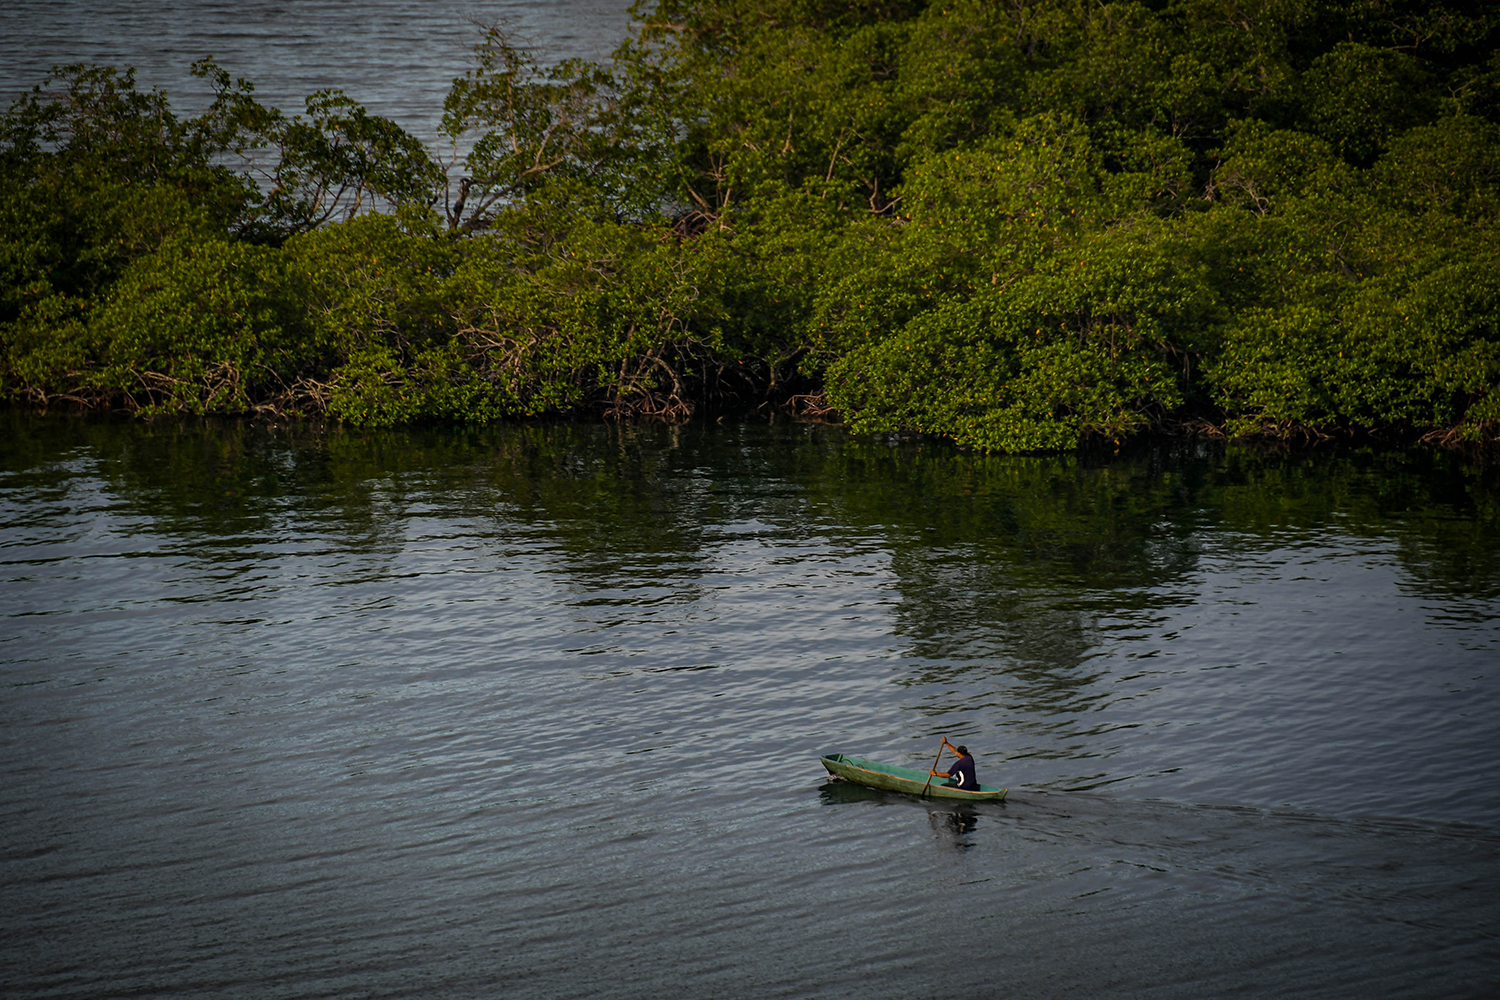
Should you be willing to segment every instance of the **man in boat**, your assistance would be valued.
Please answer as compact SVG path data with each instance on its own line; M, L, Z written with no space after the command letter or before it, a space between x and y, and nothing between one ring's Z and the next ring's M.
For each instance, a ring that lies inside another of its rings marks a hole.
M954 746L944 738L943 743L944 748L957 755L958 759L951 764L948 771L942 772L930 768L930 776L950 779L944 784L965 789L976 790L979 786L976 776L974 762L965 745Z

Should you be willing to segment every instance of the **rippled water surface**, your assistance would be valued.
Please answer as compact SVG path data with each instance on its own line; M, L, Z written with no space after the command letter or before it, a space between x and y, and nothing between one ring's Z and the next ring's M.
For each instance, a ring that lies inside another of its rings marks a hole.
M320 89L342 89L376 114L392 118L414 134L430 141L435 135L448 87L469 67L468 56L480 33L475 24L506 24L543 59L605 58L627 34L629 0L318 0L7 0L0 4L0 108L42 80L54 66L76 62L137 67L140 86L165 88L181 112L199 114L212 98L206 85L189 74L191 63L211 55L234 76L251 80L262 100L291 112L302 111L304 97Z
M9 997L1205 997L1490 997L1500 978L1500 489L1494 472L1436 456L1354 451L1282 456L1181 448L1102 458L982 458L802 426L552 427L384 434L0 416L0 992ZM335 86L428 139L481 20L507 17L551 57L603 55L625 34L625 2L11 2L0 4L0 91L6 101L64 61L128 64L194 114L206 95L186 68L210 52L269 102L295 112L308 92ZM826 782L816 755L833 750L926 767L942 734L973 747L983 780L1011 787L1006 804L958 808Z
M1487 996L1500 978L1500 683L1500 494L1493 472L1439 456L1355 451L1277 455L1181 448L1105 457L985 458L810 426L544 427L392 434L10 416L0 446L0 886L0 988L7 996L944 996ZM950 807L826 782L816 756L833 750L926 767L942 734L972 747L984 781L1011 787L1004 805Z

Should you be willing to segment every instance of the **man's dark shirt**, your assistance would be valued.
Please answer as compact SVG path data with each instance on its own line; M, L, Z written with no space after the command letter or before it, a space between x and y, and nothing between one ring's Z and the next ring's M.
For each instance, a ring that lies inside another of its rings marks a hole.
M950 764L947 770L951 776L952 783L959 787L967 789L977 789L978 785L972 756L965 756L959 758Z

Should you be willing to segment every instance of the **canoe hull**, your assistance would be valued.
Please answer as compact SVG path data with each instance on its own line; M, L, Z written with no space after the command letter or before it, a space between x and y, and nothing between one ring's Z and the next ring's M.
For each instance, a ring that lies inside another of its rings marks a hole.
M831 776L871 787L921 796L932 798L966 801L1002 801L1009 790L981 784L973 790L961 789L943 784L944 778L934 778L928 783L928 775L925 771L885 764L847 755L835 753L821 756L820 761Z

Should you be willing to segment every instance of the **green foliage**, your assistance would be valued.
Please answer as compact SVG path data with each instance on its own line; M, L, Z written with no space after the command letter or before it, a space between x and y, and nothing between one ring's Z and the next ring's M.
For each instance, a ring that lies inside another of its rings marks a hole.
M14 321L27 302L53 294L89 299L116 278L132 258L151 251L170 235L187 229L206 233L225 226L243 209L250 196L249 185L212 161L220 149L199 122L182 122L173 115L161 91L144 94L135 89L133 71L120 74L111 68L71 66L11 107L0 126L0 220L4 237L0 260L0 322Z
M285 259L273 250L228 240L170 240L153 253L134 261L92 314L84 336L96 365L86 374L83 385L124 397L148 412L238 413L252 410L258 401L287 387L312 360L298 328L299 303L285 273Z
M335 219L349 219L380 206L397 211L432 205L443 173L423 145L391 121L371 114L339 90L321 90L305 100L306 117L290 116L256 102L252 83L234 79L210 59L194 64L194 75L210 80L216 99L197 127L214 138L218 152L242 156L255 196L233 226L243 237L262 242L279 242Z
M558 178L590 178L609 184L604 176L617 158L628 153L629 121L616 104L612 76L601 67L577 59L548 66L540 66L531 54L499 27L489 27L474 52L474 66L455 82L444 106L442 131L456 146L467 139L473 143L465 159L467 175L459 179L444 204L450 226L486 227L499 207L515 202Z
M250 186L213 160L220 148L202 123L179 121L160 92L142 93L135 88L133 72L72 65L13 105L0 123L0 371L10 393L42 401L54 394L75 395L84 388L84 373L98 360L88 347L85 331L98 302L137 260L177 237L210 237L223 230L251 199Z
M554 183L555 201L535 200L500 217L493 231L466 239L403 228L397 219L373 215L297 237L286 252L308 292L304 301L313 341L329 360L326 390L329 413L359 424L384 425L432 419L471 422L562 412L587 405L622 414L686 417L715 367L720 368L717 300L704 293L701 271L712 270L713 240L702 241L683 254L663 232L594 219L573 209L587 192Z
M1339 153L1352 162L1365 162L1386 148L1392 137L1433 117L1437 99L1421 64L1413 57L1398 51L1345 41L1314 61L1302 78L1307 116L1314 132L1328 140Z
M310 402L299 381L320 358L289 341L304 323L301 293L285 280L287 261L279 254L248 243L275 243L338 215L349 218L379 201L407 211L430 200L438 174L418 142L336 93L325 92L308 99L309 119L288 118L255 102L252 87L205 61L194 67L216 90L212 107L201 118L179 119L161 91L139 92L132 72L71 65L11 107L0 131L0 376L7 393L44 402L55 395L82 401L118 400L135 409L237 412L286 401ZM225 164L240 154L269 178L269 193Z
M1455 115L1407 131L1394 141L1372 174L1385 201L1408 215L1448 218L1475 225L1500 221L1500 127L1494 122L1468 115Z
M1352 286L1322 309L1306 303L1248 311L1228 331L1213 376L1235 431L1268 430L1284 434L1303 429L1326 431L1345 425L1371 430L1387 427L1418 429L1451 428L1456 438L1476 440L1494 423L1498 405L1494 390L1500 382L1500 287L1496 277L1500 260L1492 253L1485 259L1454 262L1417 275L1411 267Z
M215 93L208 114L180 121L160 93L140 94L128 72L72 66L5 115L0 153L0 378L10 396L119 402L148 409L322 411L352 423L476 422L578 412L681 420L706 407L775 405L841 416L857 431L933 433L985 451L1044 451L1186 423L1231 434L1403 433L1446 441L1494 439L1500 430L1496 265L1500 216L1500 15L1434 0L1325 0L983 3L978 0L642 0L634 34L608 64L548 62L496 27L487 30L444 105L447 167L398 128L332 90L313 95L299 117L262 107L250 86L207 61L194 68Z
M947 303L910 321L898 334L853 351L836 361L828 372L830 398L849 415L856 430L934 432L988 450L1027 451L1072 447L1088 434L1117 439L1142 428L1182 400L1168 356L1168 330L1201 304L1193 301L1204 294L1201 285L1160 252L1161 246L1122 226L1068 259L1055 259L1003 283L981 286L973 295L950 295Z

